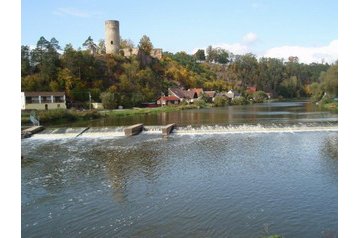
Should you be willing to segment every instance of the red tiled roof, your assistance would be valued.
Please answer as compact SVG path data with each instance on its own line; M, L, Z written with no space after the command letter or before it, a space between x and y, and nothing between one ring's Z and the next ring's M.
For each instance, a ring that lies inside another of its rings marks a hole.
M171 101L179 101L180 99L178 97L174 96L163 96L158 99L156 100Z
M201 93L202 94L204 92L202 88L191 88L189 89L188 90L188 91L192 91L197 93L197 94L199 97Z
M197 98L199 95L196 91L192 90L184 90L180 88L169 88L168 91L173 94L180 98L185 99L191 99L195 98L195 93Z
M256 87L252 86L253 87L247 87L247 91L249 91L251 93L256 92Z
M186 94L184 93L187 92L179 88L169 88L168 91L173 93L175 95L180 98L186 98Z

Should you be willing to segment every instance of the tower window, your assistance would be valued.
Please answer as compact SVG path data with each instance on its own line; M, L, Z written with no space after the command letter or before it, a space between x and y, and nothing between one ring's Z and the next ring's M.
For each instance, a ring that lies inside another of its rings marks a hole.
M113 41L111 41L112 46L113 45Z

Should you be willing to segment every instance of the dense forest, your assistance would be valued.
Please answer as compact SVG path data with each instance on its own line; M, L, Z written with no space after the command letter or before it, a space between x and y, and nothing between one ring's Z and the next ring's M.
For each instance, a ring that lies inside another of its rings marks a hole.
M93 101L101 102L105 97L112 97L114 103L113 107L120 105L127 107L139 106L144 102L154 101L160 96L167 93L168 87L178 86L186 88L200 87L205 90L226 91L231 89L243 92L250 86L254 86L259 90L270 93L275 97L289 98L302 97L310 97L317 102L323 97L334 98L338 97L338 61L330 65L326 63L314 63L308 64L300 63L298 58L293 56L288 59L264 58L257 58L254 54L235 55L223 49L208 46L205 53L203 48L192 55L182 52L174 53L164 52L161 60L150 56L153 46L148 36L143 36L138 44L139 54L124 58L123 53L118 55L105 55L104 43L102 39L97 47L90 36L83 44L83 49L75 49L69 43L62 50L54 37L50 40L41 37L36 44L36 48L32 49L28 46L21 45L21 91L65 91L69 102L76 103L87 103L90 92ZM120 48L133 48L134 44L129 40L122 40Z

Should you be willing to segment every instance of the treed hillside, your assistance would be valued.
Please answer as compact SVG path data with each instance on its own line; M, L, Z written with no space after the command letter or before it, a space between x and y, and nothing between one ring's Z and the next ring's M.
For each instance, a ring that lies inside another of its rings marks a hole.
M205 56L204 50L199 50L193 56L181 51L175 54L168 52L164 53L162 59L152 58L149 53L153 47L148 36L144 36L138 45L139 51L138 55L129 57L108 55L104 54L103 41L97 49L97 53L93 54L93 40L89 37L83 45L87 50L74 49L70 44L66 44L62 54L58 53L60 49L58 41L54 38L48 41L43 36L38 41L35 49L30 50L29 46L21 46L21 91L65 91L69 101L76 102L87 102L90 91L93 101L101 102L101 94L108 92L115 97L116 103L127 107L137 106L144 102L153 101L161 95L167 93L168 87L178 86L186 88L201 87L205 90L211 90L222 91L231 89L243 91L249 86L256 86L257 90L272 93L274 97L281 96L286 98L311 96L313 94L320 98L324 92L328 91L332 93L332 97L337 97L335 89L325 87L338 87L338 63L333 65L312 63L313 64L302 64L297 57L290 57L286 63L283 59L267 58L256 58L254 54L236 55L219 48L207 47ZM120 47L133 47L133 43L128 40L124 40ZM336 71L330 68L336 67Z

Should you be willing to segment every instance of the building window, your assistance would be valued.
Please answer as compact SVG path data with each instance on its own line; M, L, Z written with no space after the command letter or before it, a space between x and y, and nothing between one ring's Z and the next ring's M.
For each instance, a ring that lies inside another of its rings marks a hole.
M39 97L31 97L32 104L33 103L41 103L39 101Z
M54 102L64 102L64 100L63 96L55 96L54 98Z
M113 45L113 41L111 41L111 45Z
M26 97L25 101L26 99L26 104L30 104L33 103L32 98L33 97Z
M51 97L49 96L41 96L41 103L51 103Z

